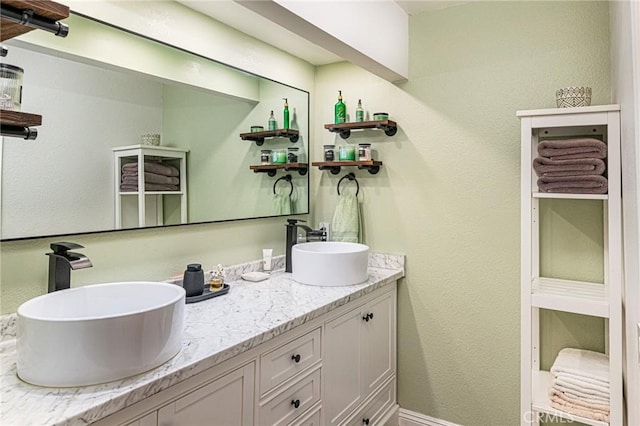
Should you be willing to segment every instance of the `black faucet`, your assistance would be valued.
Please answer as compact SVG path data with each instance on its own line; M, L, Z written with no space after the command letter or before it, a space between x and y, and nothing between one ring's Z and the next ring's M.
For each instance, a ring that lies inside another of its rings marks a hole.
M297 242L297 228L302 228L305 232L305 240L309 241L310 238L314 238L320 241L327 241L327 232L324 227L318 230L314 230L308 226L297 223L306 221L302 220L292 219L287 219L286 229L286 243L285 272L292 272L292 263L291 258L292 248Z
M69 242L58 242L50 244L50 248L54 251L46 254L49 258L48 292L51 292L70 288L70 271L72 270L88 268L93 266L90 260L84 255L79 253L68 251L74 249L83 248L83 246Z

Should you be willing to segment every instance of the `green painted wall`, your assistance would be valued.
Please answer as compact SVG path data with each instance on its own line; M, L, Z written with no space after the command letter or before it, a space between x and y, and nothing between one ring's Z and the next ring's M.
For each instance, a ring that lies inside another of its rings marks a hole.
M338 89L342 89L349 114L353 116L358 97L369 112L388 111L401 128L392 139L373 131L354 132L347 143L371 142L376 158L385 162L378 176L355 170L360 184L366 243L376 251L398 252L407 254L407 276L400 282L398 313L398 392L400 407L464 425L519 424L520 262L520 130L516 110L555 107L554 90L569 85L591 85L594 105L610 102L608 8L606 2L477 2L410 17L410 81L395 86L347 63L319 67L316 79L314 157L320 159L322 144L346 142L321 128L321 123L331 123ZM543 259L543 269L550 274L576 274L585 279L598 279L602 274L602 240L593 236L600 227L600 205L578 209L547 205L543 213L543 251L557 241L575 241L574 247L554 245L554 259ZM551 363L559 347L576 344L597 349L602 347L602 323L588 318L565 315L542 315L542 323L554 329L553 336L545 335L543 359ZM331 217L336 203L335 184L346 171L336 176L314 170L311 189L314 222ZM579 263L571 262L578 247Z

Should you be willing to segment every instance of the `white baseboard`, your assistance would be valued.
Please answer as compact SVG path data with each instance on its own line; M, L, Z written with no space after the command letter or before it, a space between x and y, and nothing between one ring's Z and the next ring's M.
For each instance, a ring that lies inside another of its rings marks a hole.
M399 411L399 426L458 426L460 425L443 420L435 418L416 412L400 408Z

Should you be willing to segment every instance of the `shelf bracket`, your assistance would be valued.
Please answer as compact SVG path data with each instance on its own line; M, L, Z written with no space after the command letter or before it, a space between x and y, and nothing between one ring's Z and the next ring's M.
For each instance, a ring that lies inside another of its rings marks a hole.
M397 132L397 127L396 125L390 126L392 125L378 125L377 128L382 129L387 136L394 136Z
M307 168L295 167L285 167L284 170L287 171L296 171L302 176L306 175L308 171L308 169Z
M339 166L319 166L319 170L329 170L331 174L336 175L340 173L341 169L341 167Z
M358 168L359 169L361 170L366 169L369 173L374 175L378 173L380 170L380 166L378 165L371 166L365 165L359 165Z
M20 126L4 125L0 125L0 133L2 136L13 137L18 137L22 138L26 140L35 140L38 134L37 129L28 127Z
M65 37L69 34L69 29L68 25L58 21L51 20L35 14L33 10L29 9L21 10L1 3L0 8L0 15L2 18L15 23L29 27L46 31L60 37Z

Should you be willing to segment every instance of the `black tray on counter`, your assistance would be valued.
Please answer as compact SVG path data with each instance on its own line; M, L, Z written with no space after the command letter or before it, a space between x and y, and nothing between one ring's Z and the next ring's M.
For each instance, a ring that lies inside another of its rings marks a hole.
M206 284L204 288L204 293L196 296L186 297L186 304L196 303L205 300L215 297L221 296L227 294L231 287L227 284L223 284L223 288L219 290L212 292L210 290L209 284Z

